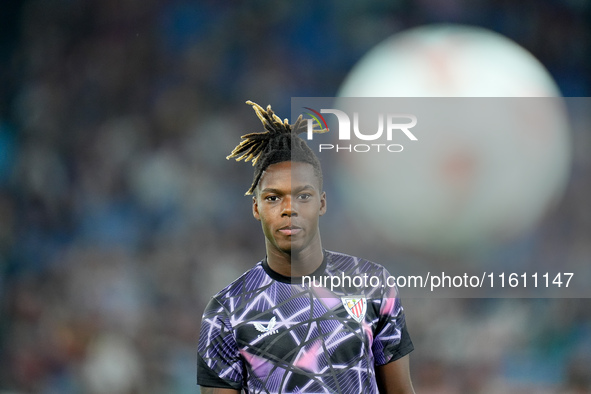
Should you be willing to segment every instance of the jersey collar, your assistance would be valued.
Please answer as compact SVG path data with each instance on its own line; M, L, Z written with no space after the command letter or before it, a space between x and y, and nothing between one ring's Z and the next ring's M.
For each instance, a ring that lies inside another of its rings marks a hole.
M280 282L290 284L302 284L302 277L295 277L285 276L276 272L272 270L268 264L267 257L262 261L262 266L266 273L273 279ZM330 257L329 253L323 248L323 260L320 266L311 274L306 276L311 278L315 277L322 276L325 272L328 261Z

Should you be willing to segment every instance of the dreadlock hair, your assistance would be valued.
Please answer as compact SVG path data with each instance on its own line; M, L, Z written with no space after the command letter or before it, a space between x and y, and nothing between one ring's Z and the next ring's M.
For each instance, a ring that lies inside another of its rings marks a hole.
M303 139L297 135L307 131L307 124L301 114L293 125L289 124L287 118L283 121L273 112L269 104L266 110L259 105L251 101L245 102L252 106L255 112L263 124L265 131L260 133L243 134L241 143L235 147L227 159L236 158L237 161L244 160L245 162L252 161L252 165L255 166L253 181L251 186L245 195L251 195L255 190L263 173L270 165L287 161L291 161L308 163L313 166L315 175L319 178L321 188L323 183L321 167L319 160ZM322 133L329 130L316 128L312 130L317 133Z

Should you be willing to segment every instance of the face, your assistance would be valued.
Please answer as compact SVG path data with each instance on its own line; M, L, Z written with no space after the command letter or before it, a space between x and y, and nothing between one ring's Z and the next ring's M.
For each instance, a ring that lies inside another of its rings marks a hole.
M259 182L253 202L253 216L261 222L266 239L267 251L271 252L276 251L288 254L321 245L318 225L319 217L326 212L326 201L325 194L320 189L320 183L311 164L298 162L281 162L269 166L263 174Z

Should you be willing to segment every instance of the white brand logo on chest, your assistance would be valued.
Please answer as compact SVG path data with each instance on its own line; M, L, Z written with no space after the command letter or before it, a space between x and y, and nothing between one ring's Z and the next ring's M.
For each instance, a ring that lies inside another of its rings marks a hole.
M254 322L252 323L258 332L264 333L258 335L258 337L271 335L277 333L277 329L275 329L276 323L276 318L274 315L268 323L266 327L262 324L258 322Z

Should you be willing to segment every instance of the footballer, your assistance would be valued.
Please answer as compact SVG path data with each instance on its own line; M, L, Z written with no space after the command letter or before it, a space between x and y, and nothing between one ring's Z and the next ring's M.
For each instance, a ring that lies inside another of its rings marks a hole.
M390 274L380 265L355 257L323 249L319 229L319 218L326 212L327 204L319 160L298 134L306 131L306 122L301 117L292 125L276 116L269 105L266 109L249 101L264 126L265 132L244 135L241 142L228 157L252 162L255 167L253 183L247 193L253 196L252 214L261 224L265 239L266 257L211 299L203 315L198 347L197 380L203 394L250 393L341 393L345 394L374 393L414 393L409 373L409 353L414 349L405 325L405 317L396 288L381 286L366 288L342 287L330 289L303 282L302 277L341 275L353 276L365 274L381 277L384 284Z

